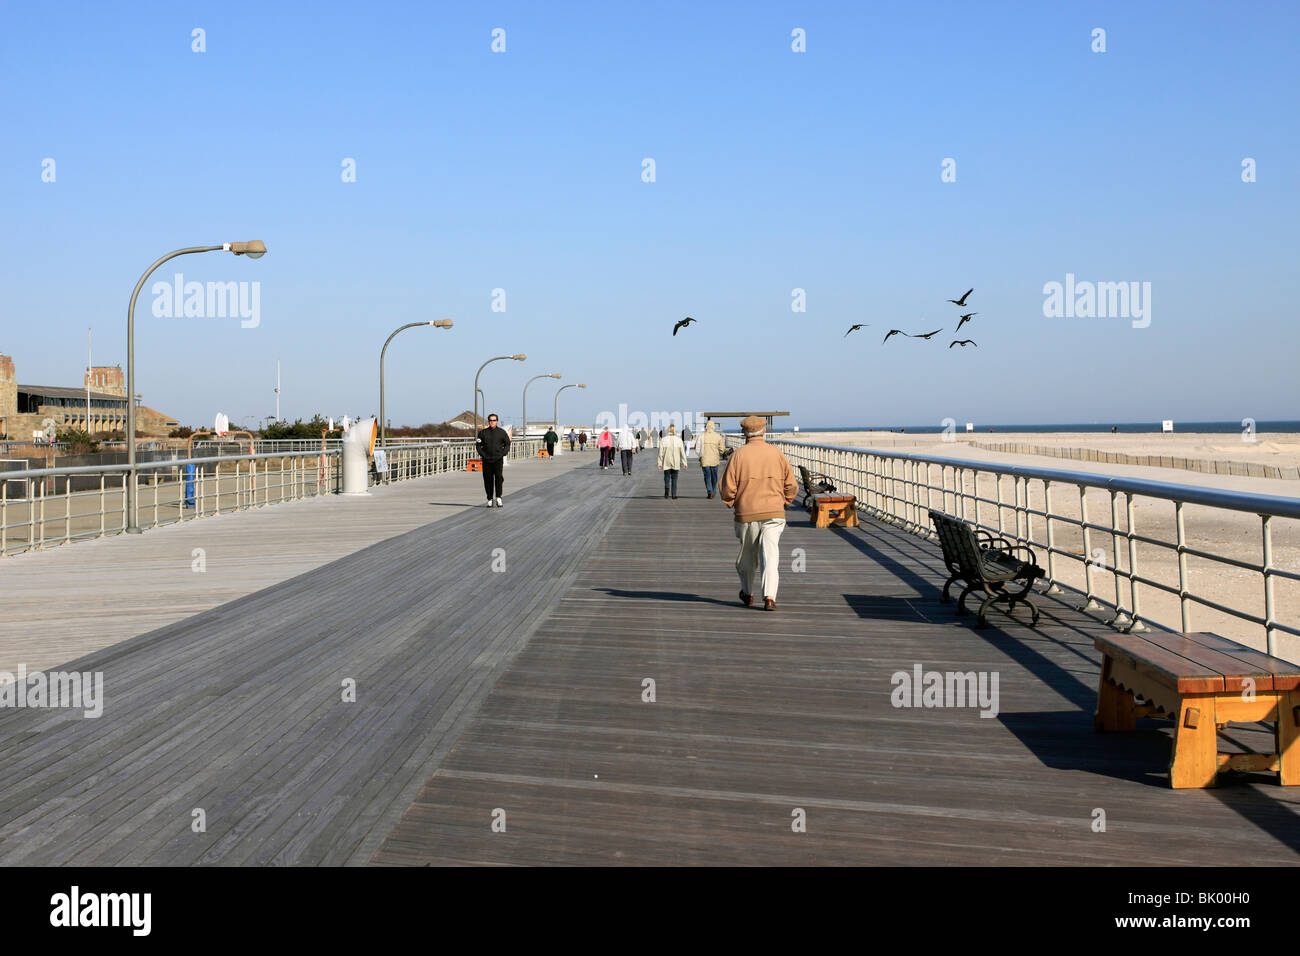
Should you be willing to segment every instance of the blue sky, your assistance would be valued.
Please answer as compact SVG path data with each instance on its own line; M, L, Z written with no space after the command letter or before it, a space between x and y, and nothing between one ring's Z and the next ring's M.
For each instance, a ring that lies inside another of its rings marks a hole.
M604 409L788 408L796 425L1187 420L1297 418L1299 137L1293 115L1300 74L1291 49L1300 14L1295 3L980 3L330 4L211 5L147 3L5 5L1 18L0 281L6 291L0 341L24 383L79 384L89 324L97 363L125 362L125 311L133 284L153 260L176 247L261 237L271 253L255 262L220 253L174 259L154 279L261 282L260 325L251 329L230 318L155 318L147 288L137 310L137 387L148 404L195 424L222 410L239 421L273 412L275 359L283 360L282 415L377 413L377 360L387 332L408 321L452 317L453 331L408 330L389 349L387 406L394 424L442 420L469 406L474 369L492 355L525 351L528 362L492 364L481 379L492 408L514 422L528 377L563 372L530 388L533 409L547 409L558 384L588 383L563 395L561 417L590 419ZM1151 282L1151 326L1136 329L1127 318L1044 318L1043 286L1070 273L1080 280ZM972 287L974 349L947 349L958 310L944 301ZM891 327L917 332L944 327L933 341L881 337ZM1241 182L1242 158L1257 161L1257 182ZM700 321L673 338L671 324L689 313ZM193 28L206 30L206 53L191 52ZM506 30L506 53L491 52L493 28ZM940 182L943 159L956 160L956 182ZM356 160L356 183L341 182L343 159ZM791 51L792 29L806 31L806 53ZM792 289L805 289L806 312L791 311ZM1096 27L1106 30L1106 53L1091 52ZM491 311L495 288L506 290L506 312ZM56 181L42 182L43 159L55 159ZM641 181L645 157L654 158L656 182Z

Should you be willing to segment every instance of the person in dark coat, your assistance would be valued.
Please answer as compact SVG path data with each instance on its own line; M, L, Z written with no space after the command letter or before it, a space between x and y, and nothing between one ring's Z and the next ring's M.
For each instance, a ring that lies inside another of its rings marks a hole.
M554 458L555 446L558 441L558 435L553 428L549 428L544 436L544 441L547 449L548 457Z
M508 432L498 426L498 416L493 414L488 417L488 427L478 432L476 440L476 445L481 462L488 507L502 507L503 475L503 463L510 446L510 438Z

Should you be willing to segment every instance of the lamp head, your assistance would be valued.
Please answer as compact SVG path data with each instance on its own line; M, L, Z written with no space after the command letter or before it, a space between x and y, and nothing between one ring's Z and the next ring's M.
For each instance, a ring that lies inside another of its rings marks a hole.
M558 373L553 373L549 376L555 379L560 379L562 378L562 374Z
M578 384L577 388L578 387L584 389L588 386L584 383L585 384Z
M526 355L522 353L510 356L511 359L518 361L523 361L526 359Z
M439 320L432 320L428 322L428 325L439 328L453 328L453 321L449 319L441 319Z
M229 250L236 255L246 255L251 259L259 258L266 254L267 250L263 241L259 240L244 242L233 242L227 244Z

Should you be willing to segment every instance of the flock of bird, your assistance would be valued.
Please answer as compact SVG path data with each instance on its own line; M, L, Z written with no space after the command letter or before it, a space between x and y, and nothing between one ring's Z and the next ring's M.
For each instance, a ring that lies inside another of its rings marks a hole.
M940 328L926 333L907 333L897 329L890 329L883 338L882 345L895 335L901 335L929 340L944 330ZM960 314L958 324L954 330L954 334L960 331L961 327L980 313L974 312ZM679 330L698 321L689 316L677 322L673 327L672 333L675 337ZM973 288L966 291L960 298L946 300L964 309L968 297L974 292ZM971 339L955 339L949 343L949 349L955 346L979 346ZM868 323L853 324L844 335L844 337L869 325Z
M908 333L898 329L890 329L883 338L882 344L888 341L892 336L901 334L907 337L914 337L928 340L944 330L940 328L926 333ZM960 315L954 333L959 332L962 326L973 319L977 312L968 312ZM959 345L964 348L968 345L979 347L973 339L955 339L949 343L948 349ZM946 300L960 307L965 307L967 298L974 292L973 288L966 291L960 298ZM853 324L844 335L846 336L867 326L867 323Z

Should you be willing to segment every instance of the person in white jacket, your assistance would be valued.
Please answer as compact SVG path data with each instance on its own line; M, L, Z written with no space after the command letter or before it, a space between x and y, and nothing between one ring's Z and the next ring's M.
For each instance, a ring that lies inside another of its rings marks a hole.
M685 470L687 466L686 451L681 439L676 433L674 425L670 425L667 432L661 440L658 453L658 466L664 473L664 499L669 498L671 489L671 499L677 499L677 479L679 470Z
M622 473L626 476L632 476L633 455L637 449L637 442L635 434L631 428L625 424L618 431L616 439L622 466Z

